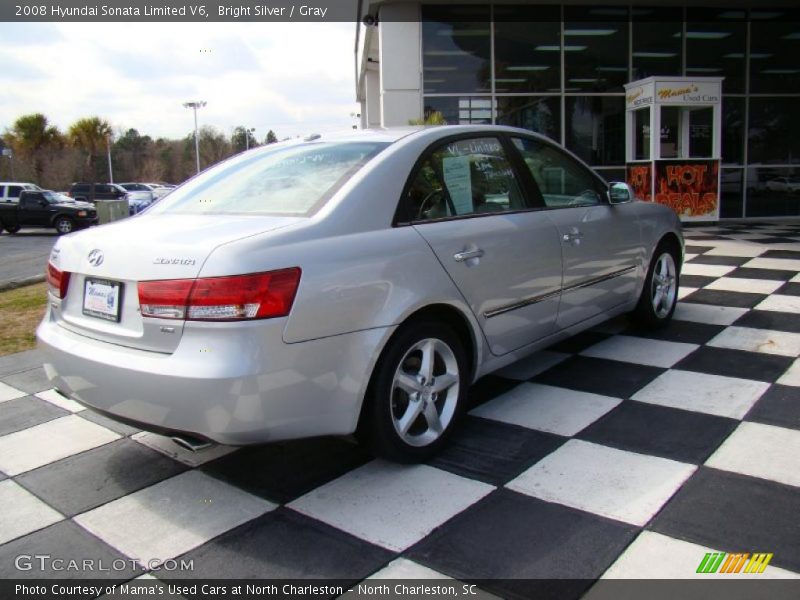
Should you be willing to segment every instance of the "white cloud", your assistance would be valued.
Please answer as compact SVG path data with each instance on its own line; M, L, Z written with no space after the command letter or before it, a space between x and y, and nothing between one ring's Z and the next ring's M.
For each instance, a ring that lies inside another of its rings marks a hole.
M108 119L117 129L135 128L154 137L182 137L193 129L192 113L181 106L187 100L206 100L209 104L197 114L201 124L214 125L228 135L237 124L256 128L256 136L262 139L271 128L281 137L334 129L348 129L354 122L349 113L357 111L354 95L353 23L69 23L41 25L1 23L0 28L0 62L8 64L11 58L15 68L0 74L0 130L10 126L19 115L41 111L63 130L80 117L95 115Z

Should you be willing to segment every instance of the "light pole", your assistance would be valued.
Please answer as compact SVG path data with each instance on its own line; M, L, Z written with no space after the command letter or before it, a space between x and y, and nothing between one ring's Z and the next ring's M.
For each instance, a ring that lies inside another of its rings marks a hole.
M109 175L109 183L114 183L113 178L112 162L111 158L110 145L110 135L106 135L107 149L107 155Z
M246 150L246 151L249 150L249 138L250 134L254 132L257 129L253 128L248 128L250 129L245 129Z
M199 146L199 141L197 119L197 109L206 106L206 101L192 101L183 103L183 107L188 108L192 108L194 112L195 136L196 162L197 173L201 172L200 171Z

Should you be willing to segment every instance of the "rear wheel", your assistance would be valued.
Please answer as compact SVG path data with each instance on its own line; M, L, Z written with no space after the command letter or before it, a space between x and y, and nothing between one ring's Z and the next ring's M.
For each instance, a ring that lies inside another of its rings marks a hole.
M662 243L657 248L652 258L639 302L632 316L637 323L645 327L656 328L664 327L670 322L676 306L679 281L678 260L677 253L671 245Z
M54 226L59 234L66 234L71 233L74 229L74 224L72 220L67 217L60 217L55 220Z
M447 325L429 321L411 322L398 332L389 343L379 361L370 384L358 435L366 441L375 454L393 461L408 463L424 461L432 456L446 443L464 403L468 382L466 357L461 341Z
M18 232L21 227L17 224L13 224L15 225L6 225L4 226L5 230L9 232L10 234L14 234Z

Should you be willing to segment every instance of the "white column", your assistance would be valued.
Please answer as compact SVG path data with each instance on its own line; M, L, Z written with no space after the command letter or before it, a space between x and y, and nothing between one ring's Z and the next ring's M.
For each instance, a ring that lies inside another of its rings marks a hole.
M375 69L368 67L365 76L365 90L366 100L363 102L362 119L366 127L372 128L381 126L380 76L376 65Z
M409 120L422 118L423 109L422 90L421 41L420 4L415 2L382 4L379 15L380 20L379 49L381 126L399 126L408 125Z

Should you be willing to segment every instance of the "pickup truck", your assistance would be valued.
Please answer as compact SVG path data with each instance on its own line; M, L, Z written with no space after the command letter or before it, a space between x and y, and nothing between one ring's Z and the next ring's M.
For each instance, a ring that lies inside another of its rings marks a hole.
M97 214L95 206L89 203L76 201L62 194L47 190L26 190L21 193L18 204L6 204L0 205L0 232L4 229L10 233L16 233L23 227L36 227L55 228L59 234L67 234L78 228L97 224Z

